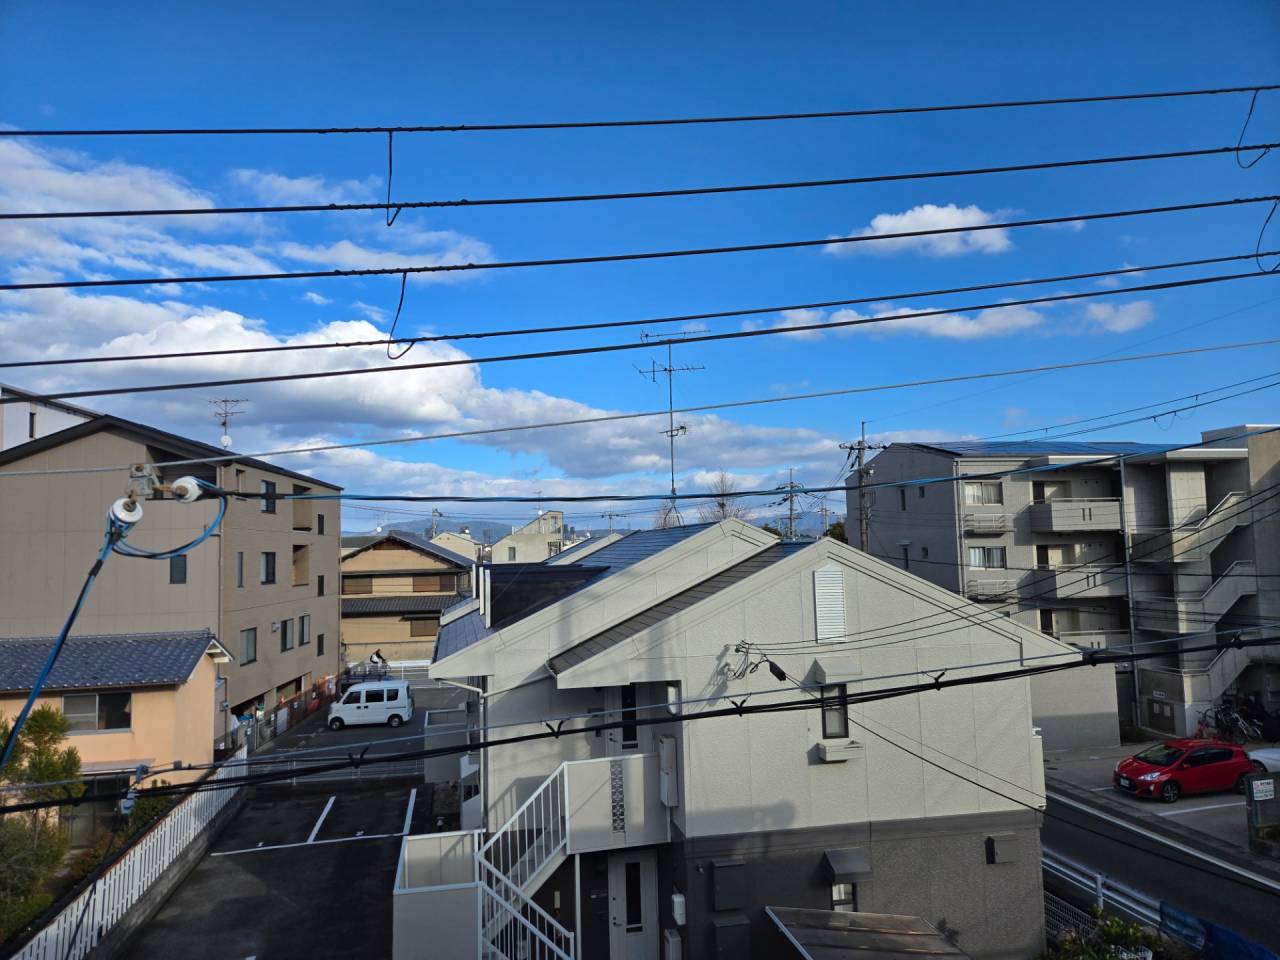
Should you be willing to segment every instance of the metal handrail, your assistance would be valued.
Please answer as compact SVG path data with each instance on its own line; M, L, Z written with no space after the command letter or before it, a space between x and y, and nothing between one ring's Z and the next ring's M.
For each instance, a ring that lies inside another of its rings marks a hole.
M1092 895L1097 906L1104 909L1111 907L1142 923L1159 926L1161 920L1159 900L1118 882L1105 875L1094 871L1047 848L1042 847L1042 866L1045 871Z
M510 958L520 957L529 960L574 960L575 952L572 934L564 931L567 941L567 949L559 945L546 935L518 909L487 885L481 883L482 917L488 914L487 921L482 919L483 942L501 957ZM532 907L544 918L554 924L553 920L526 897L527 905ZM500 912L506 914L505 922L501 922Z

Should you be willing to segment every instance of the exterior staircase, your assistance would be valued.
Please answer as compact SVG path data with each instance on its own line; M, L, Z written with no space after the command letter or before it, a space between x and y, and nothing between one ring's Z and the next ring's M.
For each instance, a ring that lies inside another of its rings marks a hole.
M1240 490L1229 493L1200 520L1135 542L1133 550L1135 560L1142 562L1192 562L1205 560L1224 538L1237 528L1251 523L1251 513L1246 505L1250 495Z
M1165 633L1194 634L1213 627L1239 599L1257 593L1256 564L1252 561L1236 561L1200 595L1182 595L1171 598L1140 601L1136 604L1139 627Z
M530 898L567 857L568 821L565 807L566 769L562 763L487 841L476 851L477 875L481 885L480 932L482 956L489 960L576 960L574 936Z

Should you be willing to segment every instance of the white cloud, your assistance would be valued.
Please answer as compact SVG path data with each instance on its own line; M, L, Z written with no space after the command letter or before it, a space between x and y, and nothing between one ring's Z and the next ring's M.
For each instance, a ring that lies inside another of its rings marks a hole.
M312 291L307 291L302 295L302 299L314 305L321 306L325 306L331 304L332 300Z
M991 229L974 232L953 233L867 242L830 244L823 248L829 255L844 256L865 252L885 254L906 251L918 251L928 255L942 257L976 253L994 254L1009 251L1013 245L1005 229ZM924 230L980 226L996 222L999 214L986 211L975 205L966 206L923 204L900 213L882 213L875 216L869 225L849 235L865 237Z
M244 189L261 202L271 205L363 202L373 199L377 186L382 182L379 177L372 175L361 180L330 181L319 175L291 177L268 171L241 168L231 170L227 176L233 184Z
M1009 428L1015 427L1024 422L1028 411L1024 408L1018 407L1007 407L1003 412L1002 423L1004 427Z
M1138 329L1150 323L1156 314L1152 304L1144 299L1123 304L1105 303L1093 303L1086 306L1086 317L1097 331L1113 333L1123 333Z
M493 259L491 248L484 241L451 231L418 231L408 238L414 246L394 250L374 249L344 239L330 244L307 244L286 241L279 246L279 254L288 259L335 269L383 269L414 266L442 266L486 262ZM466 271L409 274L410 281L420 283L441 283L456 282L468 276Z
M986 309L974 315L945 313L923 316L911 315L930 312L927 308L885 307L868 315L846 308L826 314L819 310L787 310L771 323L750 320L743 323L743 330L766 328L776 329L820 323L848 323L853 325L833 328L830 332L841 335L890 335L904 333L957 340L971 340L1016 334L1039 327L1044 321L1043 313L1021 306L1014 306ZM801 330L781 336L798 339L817 340L825 335L825 330ZM879 322L857 323L872 319Z

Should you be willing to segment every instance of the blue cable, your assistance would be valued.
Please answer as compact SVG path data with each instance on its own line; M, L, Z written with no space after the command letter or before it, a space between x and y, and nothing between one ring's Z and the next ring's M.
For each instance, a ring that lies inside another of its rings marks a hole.
M128 544L121 541L114 545L113 549L119 554L136 558L155 559L167 559L184 554L205 541L215 532L224 518L227 507L227 497L219 497L219 509L214 519L205 531L196 538L186 544L164 551L148 551Z

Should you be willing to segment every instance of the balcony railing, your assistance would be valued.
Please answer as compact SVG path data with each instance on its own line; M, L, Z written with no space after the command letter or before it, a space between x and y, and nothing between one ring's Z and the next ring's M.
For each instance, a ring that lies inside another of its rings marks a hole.
M1121 513L1121 501L1117 498L1061 498L1033 504L1030 509L1031 526L1033 531L1040 532L1116 531L1122 530Z
M992 576L985 576L971 570L965 581L966 585L965 590L967 596L972 599L989 599L1009 597L1017 593L1018 580L1014 577L1006 576L999 576L1005 571L992 571Z
M962 516L962 523L964 531L971 534L997 534L1011 531L1013 527L1013 515L1006 512L994 512L966 511Z
M1122 567L1114 565L1077 565L1059 567L1047 566L1035 572L1033 581L1035 592L1042 596L1064 599L1073 598L1090 598L1122 597L1126 595L1126 581Z
M1210 631L1235 603L1243 597L1255 595L1258 589L1256 565L1251 561L1236 561L1201 594L1140 600L1136 605L1138 627L1160 632L1184 634Z

